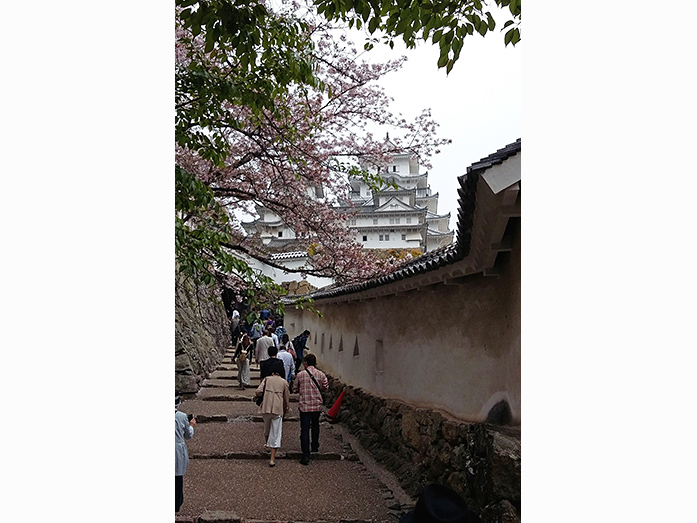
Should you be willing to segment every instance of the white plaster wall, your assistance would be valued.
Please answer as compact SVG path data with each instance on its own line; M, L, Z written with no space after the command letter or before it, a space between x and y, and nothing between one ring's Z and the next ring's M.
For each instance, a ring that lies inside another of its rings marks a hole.
M284 271L271 266L252 258L246 258L245 261L254 269L262 274L271 278L278 284L290 281L298 281L305 280L315 287L320 288L333 283L332 278L324 278L306 274L305 278L298 272L293 273ZM275 262L291 269L297 269L304 265L305 260L301 258L300 259L278 260Z
M388 167L389 172L391 173L395 172L403 176L410 174L409 157L395 157L392 163ZM397 171L393 171L393 166L397 166Z
M402 241L400 232L393 233L390 233L390 241L379 241L379 234L375 233L367 233L368 241L364 242L362 240L363 234L359 234L356 239L363 247L371 249L384 249L395 248L404 249L419 248L421 240L421 235L417 233L407 234L407 239Z
M390 218L394 219L399 218L399 225L417 225L419 222L419 215L415 213L411 216L406 214L396 216L394 215L378 217L357 217L355 227L373 227L395 225L389 223ZM372 219L377 219L379 223L374 224ZM411 222L407 223L407 218L411 218Z
M385 397L399 399L417 406L441 409L461 419L469 421L483 421L491 407L501 398L507 398L516 423L520 423L520 248L519 234L515 238L514 248L502 265L502 275L497 278L475 275L468 277L463 285L438 285L428 291L413 291L403 295L337 304L317 301L316 306L324 315L324 319L305 311L287 310L285 323L293 336L307 328L313 333L308 347L318 356L319 366L346 383ZM356 339L359 347L359 356L352 355ZM325 348L321 350L321 334L325 334ZM376 345L382 344L382 355L376 353ZM376 366L380 361L384 367L381 371ZM337 350L343 340L343 351Z

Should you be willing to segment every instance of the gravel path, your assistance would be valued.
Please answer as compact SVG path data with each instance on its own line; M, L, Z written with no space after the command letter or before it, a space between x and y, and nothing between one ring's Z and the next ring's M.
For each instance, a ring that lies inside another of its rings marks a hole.
M369 520L377 522L396 523L397 518L389 513L385 501L381 495L381 484L366 471L364 466L353 462L314 461L307 468L294 460L279 460L276 467L270 468L265 460L192 460L184 478L185 502L179 514L186 516L196 516L208 510L232 511L242 518L250 519L295 522L337 522L341 520Z

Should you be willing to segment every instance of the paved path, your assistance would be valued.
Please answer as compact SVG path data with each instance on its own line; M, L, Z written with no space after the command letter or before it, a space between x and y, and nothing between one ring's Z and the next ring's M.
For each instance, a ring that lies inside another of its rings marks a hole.
M242 391L237 385L237 372L229 351L216 371L204 382L201 390L194 398L183 401L181 411L196 415L197 421L194 437L187 441L190 457L189 467L184 477L184 503L176 518L176 522L257 523L360 523L364 522L397 523L400 516L413 506L414 501L407 496L390 473L378 466L342 426L322 420L320 431L320 452L312 455L310 466L301 465L297 395L292 394L289 413L283 424L281 449L276 453L276 467L269 467L269 455L264 451L263 422L252 399L259 382L259 370L256 363L252 365L252 387Z

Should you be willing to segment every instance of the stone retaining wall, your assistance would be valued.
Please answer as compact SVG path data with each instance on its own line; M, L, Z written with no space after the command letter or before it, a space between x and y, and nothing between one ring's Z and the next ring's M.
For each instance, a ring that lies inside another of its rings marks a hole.
M182 394L192 394L198 392L204 379L217 368L230 342L229 322L222 302L214 293L214 289L195 287L177 278L176 283L175 308L175 387Z
M281 285L288 293L288 295L305 295L317 289L317 288L312 285L308 282L304 280L296 281L282 282Z
M344 384L329 376L332 402L336 399L342 390L346 391L338 418L381 465L395 474L406 492L416 498L425 484L436 483L446 484L461 494L473 511L480 515L482 523L520 523L520 504L521 450L519 429L478 423L469 423L446 418L436 411L413 407L403 402L381 398Z

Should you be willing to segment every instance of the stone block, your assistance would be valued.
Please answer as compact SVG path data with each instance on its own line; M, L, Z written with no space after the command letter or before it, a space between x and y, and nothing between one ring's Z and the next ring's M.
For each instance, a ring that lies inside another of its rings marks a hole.
M450 420L446 420L441 424L441 429L442 435L445 440L449 442L453 445L457 444L456 442L459 438L459 427L461 424Z
M198 523L242 523L242 519L233 512L219 511L207 511L198 517Z
M507 500L502 500L494 504L488 506L483 509L480 515L481 523L520 523L520 518L514 506Z
M467 454L467 448L465 444L456 445L452 450L451 460L450 461L453 468L457 470L463 470L466 468Z
M466 479L465 475L460 472L452 472L447 478L445 484L454 490L458 493L464 498L470 497L468 492Z
M188 354L184 352L175 356L175 372L183 372L188 370L192 370L190 359Z
M199 377L194 375L175 375L175 387L177 391L181 394L187 394L194 393L198 392L199 388Z
M491 480L491 487L495 497L509 500L513 503L520 504L521 474L520 441L501 434L493 433L492 446L488 457L489 469L489 473Z
M452 448L447 441L441 440L442 446L440 447L438 456L440 461L444 464L445 467L449 467L451 462L452 452Z
M414 414L410 409L406 409L402 412L401 423L401 432L405 443L414 449L419 450L423 447L418 423Z

